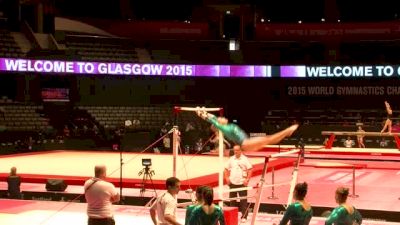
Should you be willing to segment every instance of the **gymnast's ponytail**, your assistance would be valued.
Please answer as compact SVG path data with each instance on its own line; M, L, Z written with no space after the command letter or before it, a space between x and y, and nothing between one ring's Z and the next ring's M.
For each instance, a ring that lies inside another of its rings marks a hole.
M204 204L208 205L210 206L213 202L213 189L209 187L206 187L203 191L203 196Z

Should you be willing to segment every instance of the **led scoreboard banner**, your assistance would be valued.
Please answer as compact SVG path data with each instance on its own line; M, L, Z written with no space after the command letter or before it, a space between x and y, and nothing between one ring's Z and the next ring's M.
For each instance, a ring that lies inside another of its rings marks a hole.
M131 75L176 76L202 76L225 77L269 77L271 73L271 67L262 65L199 65L177 64L150 64L128 63L89 62L73 61L38 60L24 59L12 59L0 58L0 71L25 72L54 73L85 74L96 74L119 75Z
M361 65L363 66L355 65L349 66L343 65L345 66L280 66L280 77L304 77L317 78L321 77L323 78L336 77L340 78L353 77L387 77L400 76L400 69L399 65Z
M56 60L24 59L4 58L0 58L0 71L17 72L29 72L42 73L63 74L71 74L94 75L98 74L111 75L129 75L162 76L175 76L198 77L202 76L217 77L244 77L267 78L273 77L292 78L339 78L343 79L350 78L363 78L376 77L386 78L390 77L395 78L400 77L400 65L356 65L349 66L345 65L341 66L312 66L298 65L294 66L248 65L204 65L182 64L149 64L135 63L105 62L64 61Z

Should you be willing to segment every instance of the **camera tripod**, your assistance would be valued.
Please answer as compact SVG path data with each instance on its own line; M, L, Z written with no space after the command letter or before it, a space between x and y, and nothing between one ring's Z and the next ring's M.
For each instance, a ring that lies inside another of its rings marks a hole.
M156 174L155 173L153 169L152 171L148 165L146 165L140 172L139 170L138 176L142 176L143 174L141 187L140 194L142 198L146 189L146 184L148 180L150 180L153 190L156 193L155 187L152 178L152 176Z

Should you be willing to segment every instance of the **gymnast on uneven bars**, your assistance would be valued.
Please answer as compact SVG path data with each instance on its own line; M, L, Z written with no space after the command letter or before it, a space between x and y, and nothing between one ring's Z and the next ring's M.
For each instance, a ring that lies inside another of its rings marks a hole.
M241 146L242 150L247 151L258 151L262 149L266 145L277 144L285 138L291 136L296 129L300 126L297 124L292 125L285 129L274 134L261 137L253 137L249 138L247 134L237 125L232 123L228 123L228 119L224 117L216 117L215 115L208 113L203 108L203 110L198 106L196 112L199 117L200 117L209 122L222 132L225 137L236 144Z

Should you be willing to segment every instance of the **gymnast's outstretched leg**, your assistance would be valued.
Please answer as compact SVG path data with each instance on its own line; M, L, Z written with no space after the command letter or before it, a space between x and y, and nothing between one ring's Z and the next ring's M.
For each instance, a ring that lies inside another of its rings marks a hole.
M241 146L244 151L257 151L263 149L265 145L270 145L277 144L287 137L290 137L296 129L297 129L299 125L295 124L283 130L273 134L261 137L254 137L248 138L244 140Z
M258 151L262 149L265 145L276 144L283 140L283 139L292 135L294 131L298 128L299 124L295 124L283 130L273 134L262 137L248 137L246 133L237 125L233 123L228 123L228 119L224 117L218 117L203 110L197 110L197 115L209 122L220 131L222 132L225 137L236 144L241 146L244 151Z

